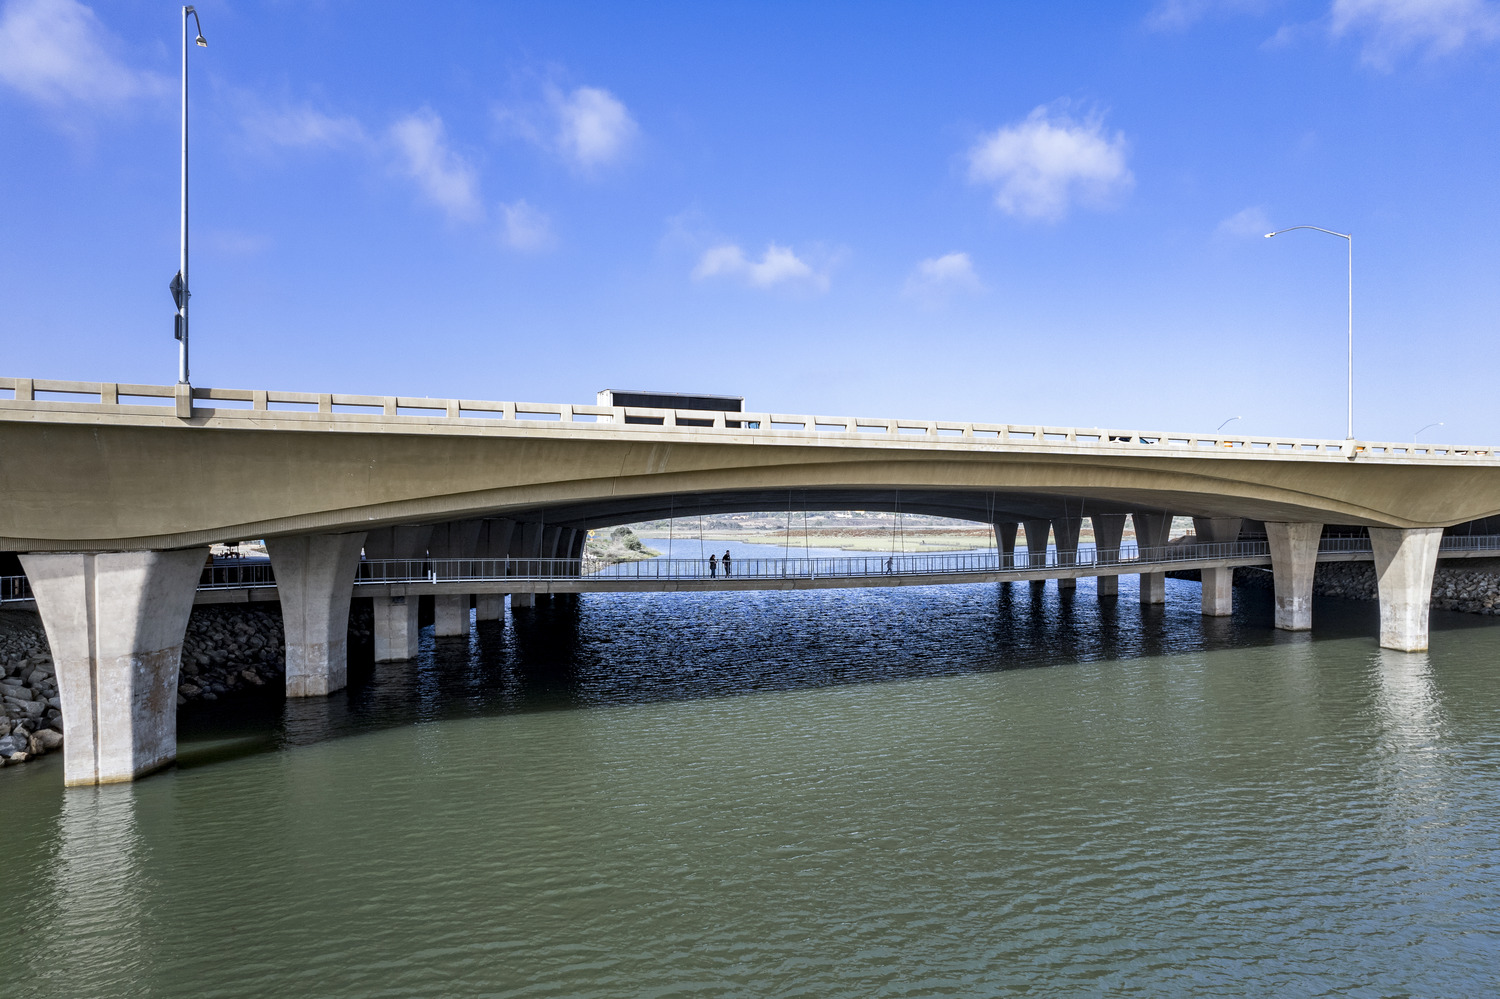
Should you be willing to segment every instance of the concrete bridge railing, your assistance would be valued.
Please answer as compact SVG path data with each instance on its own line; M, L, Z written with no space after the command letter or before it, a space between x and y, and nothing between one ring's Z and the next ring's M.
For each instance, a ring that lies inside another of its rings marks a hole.
M832 416L762 412L741 413L578 404L388 396L90 382L0 377L0 403L23 403L34 410L75 410L81 405L97 406L121 415L171 415L184 419L208 415L226 419L301 413L361 417L491 421L537 429L564 423L574 429L591 425L622 426L628 419L660 422L630 424L631 431L732 430L737 433L792 431L895 437L1111 447L1144 446L1191 452L1249 452L1267 456L1335 454L1351 458L1464 458L1500 460L1494 447L1294 438L1281 436L1217 434L1005 424L883 417Z

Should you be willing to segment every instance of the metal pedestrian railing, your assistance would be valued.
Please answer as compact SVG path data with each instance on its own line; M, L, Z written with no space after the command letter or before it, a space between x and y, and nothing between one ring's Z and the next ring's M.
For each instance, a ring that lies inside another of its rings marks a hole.
M788 557L731 559L727 561L659 558L610 564L594 559L543 559L535 558L364 560L359 565L355 586L388 584L423 585L458 582L538 581L583 577L624 581L829 579L840 578L965 576L1014 572L1018 574L1050 570L1118 570L1135 573L1156 565L1190 568L1195 564L1234 562L1244 565L1270 562L1269 543L1253 540L1214 544L1180 544L1149 548L1126 544L1117 551L1084 546L1075 551L1030 552L1023 548L1010 555L991 550L942 554L897 554L796 558ZM199 590L229 590L276 586L271 562L265 559L215 563L204 568ZM1494 552L1500 557L1500 535L1443 537L1439 554ZM1369 538L1324 538L1319 544L1319 556L1361 555L1373 553ZM0 603L32 600L33 596L25 576L0 576Z

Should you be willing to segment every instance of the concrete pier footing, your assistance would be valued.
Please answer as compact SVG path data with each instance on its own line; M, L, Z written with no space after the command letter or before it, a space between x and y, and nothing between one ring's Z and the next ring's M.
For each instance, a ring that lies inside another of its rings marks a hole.
M1318 523L1277 523L1267 521L1265 525L1271 554L1275 600L1275 627L1282 630L1295 631L1311 630L1312 625L1312 592L1317 553L1323 525Z
M1048 538L1051 527L1051 521L1044 519L1029 519L1022 522L1025 534L1028 563L1029 567L1045 567Z
M285 634L286 690L287 697L323 696L347 686L347 633L353 585L366 534L314 535L267 539L267 548L276 578Z
M1425 651L1428 647L1430 602L1437 557L1443 532L1441 528L1409 529L1370 528L1380 603L1380 644L1382 648L1408 652Z
M173 761L176 755L176 701L181 649L199 578L208 555L207 548L173 551L25 554L21 556L53 657L64 727L64 782L69 786L131 781Z
M374 659L378 662L401 661L417 657L420 648L419 611L419 597L402 595L389 597L379 596L372 598L373 610Z
M1101 560L1114 559L1118 558L1127 516L1123 514L1098 514L1090 516L1095 540L1096 551ZM1099 575L1096 580L1096 594L1100 597L1117 597L1119 590L1119 574Z
M398 661L414 658L418 654L420 641L417 596L377 596L372 598L374 657L377 662ZM419 526L401 526L379 529L367 533L364 545L365 558L373 560L394 559L420 559L425 557L432 532L431 525Z
M1161 548L1169 542L1173 517L1170 513L1148 512L1136 512L1131 515L1138 545L1142 548ZM1140 602L1144 605L1159 605L1165 603L1165 573L1141 573L1139 577Z
M1199 571L1202 583L1201 614L1211 617L1227 617L1233 613L1233 584L1234 570L1230 568L1206 568ZM1210 518L1194 517L1194 532L1198 542L1205 544L1229 544L1238 540L1243 520L1239 518Z
M471 594L439 594L434 597L434 635L438 637L456 637L467 636L471 629Z

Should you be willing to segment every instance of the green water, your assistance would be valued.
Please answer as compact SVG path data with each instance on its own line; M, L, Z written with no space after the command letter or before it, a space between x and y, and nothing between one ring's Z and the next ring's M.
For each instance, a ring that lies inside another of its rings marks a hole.
M1316 638L1275 635L1254 596L1233 623L1203 622L1192 613L1198 587L1175 581L1165 614L1142 613L1125 595L1116 612L1016 586L897 592L586 598L577 609L485 629L471 642L431 642L419 662L364 672L352 690L324 701L264 705L184 721L182 766L134 785L63 792L59 758L0 772L6 921L0 964L6 996L382 996L1483 995L1500 986L1500 627L1440 614L1430 656L1379 651L1367 607L1322 603Z

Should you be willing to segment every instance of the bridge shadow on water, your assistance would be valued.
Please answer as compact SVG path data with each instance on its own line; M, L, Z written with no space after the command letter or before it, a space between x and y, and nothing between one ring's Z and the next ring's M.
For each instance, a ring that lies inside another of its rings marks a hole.
M1379 614L1374 602L1317 598L1314 632L1309 635L1274 631L1270 591L1238 586L1232 618L1202 618L1196 582L1168 579L1165 606L1141 607L1133 577L1123 577L1119 598L1097 598L1092 579L1080 580L1076 591L1059 591L1055 583L1013 583L911 588L732 593L595 594L555 597L533 609L507 610L504 621L478 623L467 638L436 638L425 628L419 657L409 662L373 664L370 647L351 652L349 687L329 697L289 700L271 690L183 708L179 720L179 766L190 767L387 728L440 720L718 697L1018 669L1050 668L1216 650L1358 638L1374 644ZM1484 625L1487 618L1434 611L1433 631Z

